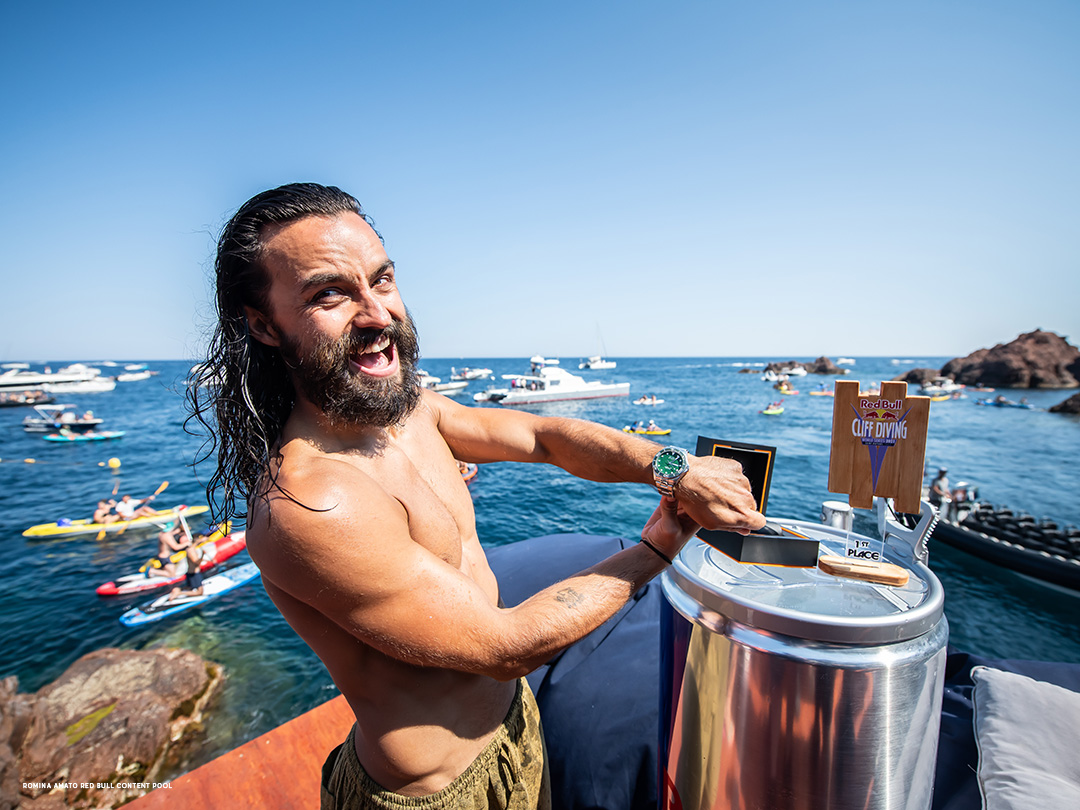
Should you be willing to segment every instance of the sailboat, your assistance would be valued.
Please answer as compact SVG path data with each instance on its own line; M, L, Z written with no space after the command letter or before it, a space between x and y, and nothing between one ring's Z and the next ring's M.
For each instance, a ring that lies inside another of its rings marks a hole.
M603 339L600 335L598 326L598 340L602 353L597 355L591 356L586 360L579 363L579 369L602 370L615 368L617 364L616 361L603 359L605 354L607 354Z

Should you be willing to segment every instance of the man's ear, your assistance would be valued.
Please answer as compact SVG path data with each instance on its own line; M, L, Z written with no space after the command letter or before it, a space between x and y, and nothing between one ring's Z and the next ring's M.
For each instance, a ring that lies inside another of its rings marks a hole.
M279 347L280 341L277 331L269 319L259 311L246 305L244 309L249 332L256 340L268 346Z

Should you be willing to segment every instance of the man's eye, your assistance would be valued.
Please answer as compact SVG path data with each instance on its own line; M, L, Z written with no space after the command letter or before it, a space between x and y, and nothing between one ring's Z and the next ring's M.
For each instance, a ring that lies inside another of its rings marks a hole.
M312 302L323 302L342 295L341 291L335 288L329 288L318 291L313 297Z

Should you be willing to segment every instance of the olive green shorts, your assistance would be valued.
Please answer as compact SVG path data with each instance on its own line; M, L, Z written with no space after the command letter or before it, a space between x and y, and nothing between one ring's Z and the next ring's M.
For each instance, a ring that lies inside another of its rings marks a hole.
M439 792L425 796L404 796L384 789L367 774L357 757L353 740L355 726L344 743L333 750L322 768L321 810L401 810L405 808L428 810L451 808L463 810L551 810L549 774L538 707L526 681L523 677L518 683L517 693L506 717L492 740L463 773Z

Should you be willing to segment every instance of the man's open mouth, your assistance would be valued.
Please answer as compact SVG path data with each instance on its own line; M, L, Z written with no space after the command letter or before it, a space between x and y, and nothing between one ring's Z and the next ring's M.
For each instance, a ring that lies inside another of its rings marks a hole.
M385 377L393 375L398 369L398 360L396 346L389 336L384 334L368 344L360 347L350 355L350 365L354 370L367 375L377 377Z

